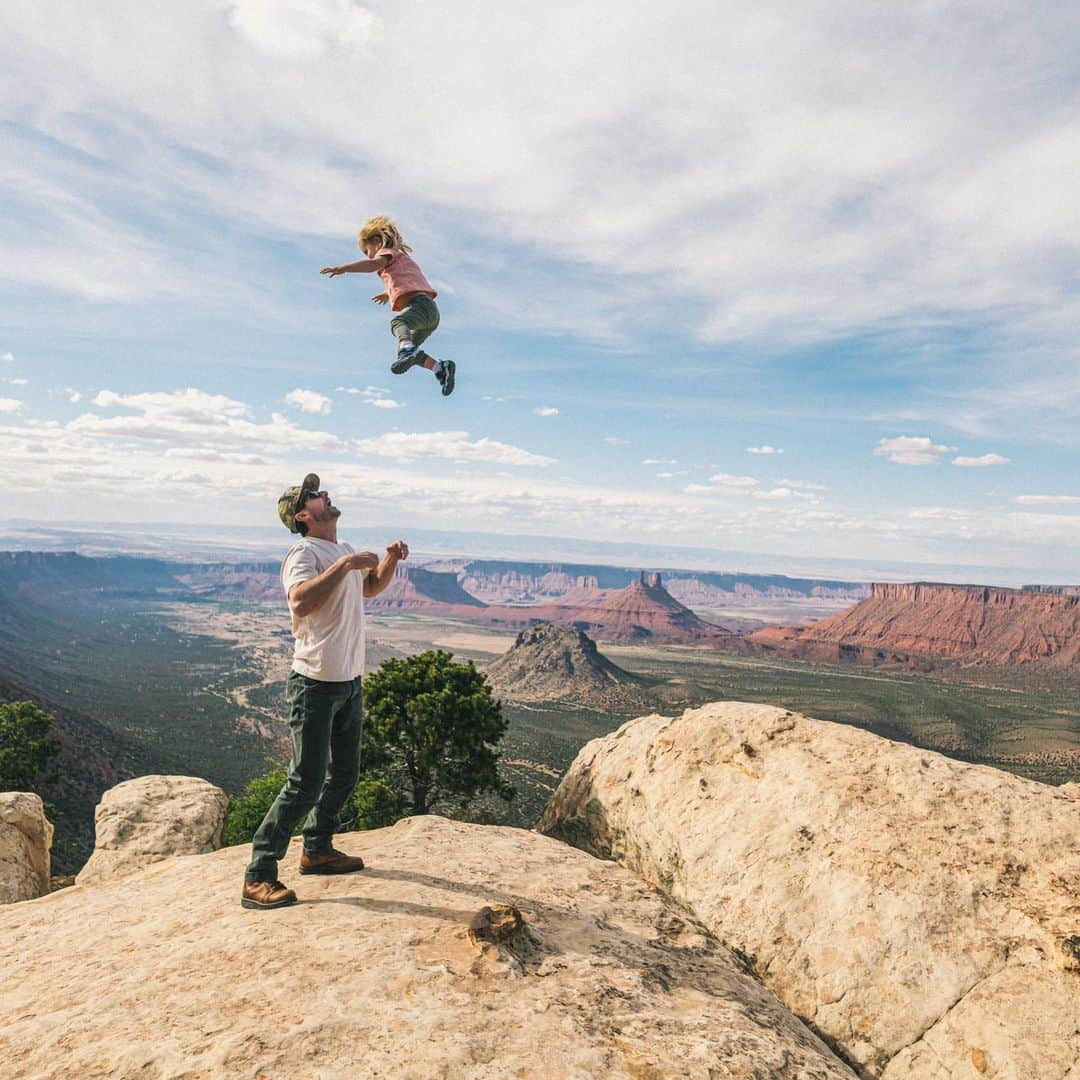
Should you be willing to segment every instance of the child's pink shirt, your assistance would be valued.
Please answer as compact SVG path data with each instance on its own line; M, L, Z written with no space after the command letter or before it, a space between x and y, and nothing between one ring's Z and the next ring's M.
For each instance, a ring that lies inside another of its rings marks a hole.
M406 306L411 295L417 293L423 293L434 299L437 295L416 262L404 250L383 248L375 254L376 259L386 256L390 258L389 264L378 272L386 287L392 309L397 312Z

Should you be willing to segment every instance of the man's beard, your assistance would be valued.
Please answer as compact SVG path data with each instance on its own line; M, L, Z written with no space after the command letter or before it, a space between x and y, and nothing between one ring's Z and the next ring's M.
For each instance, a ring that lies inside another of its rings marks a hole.
M313 512L313 516L316 522L320 523L336 519L341 516L341 511L336 505L332 505L318 512Z

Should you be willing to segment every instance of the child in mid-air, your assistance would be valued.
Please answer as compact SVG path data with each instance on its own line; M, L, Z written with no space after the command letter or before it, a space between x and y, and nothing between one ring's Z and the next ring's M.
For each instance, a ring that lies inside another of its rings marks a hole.
M397 226L385 215L370 218L360 229L358 244L368 258L350 264L322 268L321 273L332 277L342 273L377 272L388 290L371 298L378 304L390 303L395 314L389 326L398 343L397 356L390 369L395 374L402 374L415 365L420 365L434 372L445 397L453 392L457 365L451 360L439 361L418 348L439 326L439 312L434 300L437 294L409 253L413 250L404 243Z

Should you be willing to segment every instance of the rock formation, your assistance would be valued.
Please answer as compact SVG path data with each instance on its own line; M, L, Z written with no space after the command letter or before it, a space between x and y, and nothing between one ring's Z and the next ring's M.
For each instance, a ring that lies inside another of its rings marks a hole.
M396 567L391 583L380 595L365 602L365 606L371 611L397 611L424 614L474 616L486 608L485 604L461 588L455 574L431 571L402 564Z
M560 627L581 630L595 638L611 642L689 643L733 638L730 630L703 620L664 590L660 574L641 572L638 581L623 589L611 590L576 588L555 602L521 608L491 607L484 614L485 621L498 625L518 626L544 620Z
M77 876L77 884L100 884L133 874L156 862L182 855L203 854L221 847L228 798L224 791L202 779L192 777L151 775L126 781L106 791L95 811L96 840L93 855Z
M846 611L803 628L768 628L751 635L751 641L765 648L773 648L814 659L833 659L842 654L858 658L906 660L910 655L970 663L1004 665L1039 664L1058 669L1080 669L1080 596L1059 592L917 583L913 584L873 584L871 596Z
M549 623L540 623L521 631L511 648L486 668L485 675L497 696L524 701L572 701L593 705L608 705L629 699L640 700L643 683L637 677L617 666L599 652L595 643L581 631L560 629Z
M369 868L360 875L297 878L298 839L283 864L282 877L297 888L302 903L274 912L249 912L238 903L246 846L162 864L125 881L63 890L41 900L0 910L0 968L6 975L0 1002L0 1049L5 1080L125 1077L494 1077L737 1078L744 1080L853 1080L854 1075L725 948L673 903L626 871L534 833L427 818L405 819L392 828L340 836L339 846L365 858Z
M45 816L43 802L37 794L22 792L0 792L0 905L10 904L43 896L50 892L50 849L54 827Z
M613 857L672 895L724 941L744 951L764 980L794 1013L805 1018L871 1076L908 1080L985 1075L1030 1080L1075 1080L1080 1056L1080 809L1075 794L882 739L864 731L761 705L719 702L674 718L642 717L583 747L537 826L604 858Z

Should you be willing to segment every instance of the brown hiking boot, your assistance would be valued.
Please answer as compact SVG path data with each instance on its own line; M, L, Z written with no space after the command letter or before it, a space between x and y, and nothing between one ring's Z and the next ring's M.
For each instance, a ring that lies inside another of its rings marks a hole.
M297 897L294 891L285 887L280 881L245 881L241 901L243 907L255 909L272 909L287 906L297 902Z
M316 854L302 853L298 872L303 875L310 874L342 874L360 871L364 869L364 860L358 856L350 856L331 848L331 852Z

